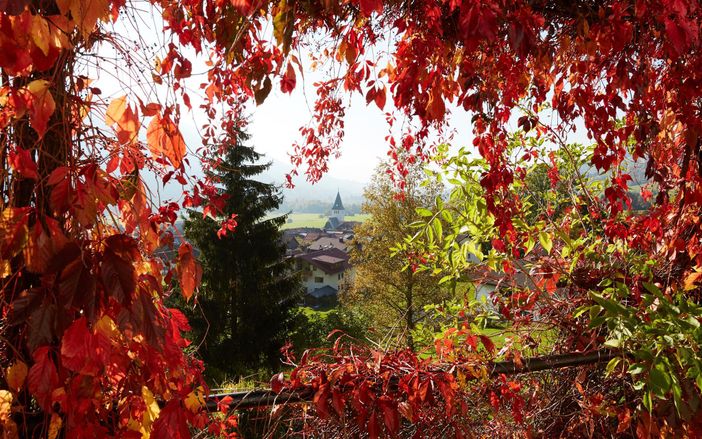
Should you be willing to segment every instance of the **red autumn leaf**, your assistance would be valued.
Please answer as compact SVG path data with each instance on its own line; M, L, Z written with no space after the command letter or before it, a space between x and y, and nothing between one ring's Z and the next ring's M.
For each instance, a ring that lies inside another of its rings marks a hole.
M136 275L133 263L139 258L138 249L135 242L132 238L125 235L114 235L107 238L100 266L100 274L106 294L113 297L119 302L123 304L129 304L134 297L136 290Z
M225 396L225 397L218 401L217 406L218 404L218 411L222 413L228 413L231 405L234 399L230 396Z
M381 427L376 413L372 412L369 419L368 424L368 435L369 439L376 439L380 437L381 431Z
M361 12L364 16L369 17L374 12L381 13L383 9L382 0L360 0L360 4Z
M110 103L106 111L105 123L110 126L114 124L119 122L122 118L127 108L126 95L113 99Z
M479 335L479 337L482 343L485 348L490 354L494 354L495 350L495 346L491 339L488 337L483 335Z
M96 286L96 279L89 267L81 257L79 252L77 256L72 262L68 263L61 271L58 288L58 298L65 307L72 306L83 309L90 320L92 309L95 299L94 295Z
M233 7L237 9L241 15L247 15L251 12L252 4L251 0L230 0Z
M332 403L333 407L337 414L341 417L344 415L344 412L346 401L343 393L337 389L332 390Z
M176 79L182 79L187 78L191 76L192 69L192 65L190 61L186 59L181 59L174 69L174 75Z
M497 394L493 391L491 391L489 395L489 397L490 403L495 410L498 410L500 406L500 400Z
M296 75L292 63L288 63L286 72L281 80L281 91L285 93L291 93L294 89L296 85Z
M680 55L686 51L688 47L688 42L687 33L683 27L677 22L677 19L669 18L669 17L665 19L665 26L667 35L675 54Z
M26 178L30 178L35 180L39 180L39 174L38 176L37 166L32 157L30 151L22 148L15 148L9 152L9 162L13 170L17 172L22 176Z
M55 102L49 88L50 83L45 80L34 80L25 87L31 95L29 107L30 123L41 139L46 134L49 119L55 111Z
M28 233L28 229L27 225L28 221L29 208L17 208L9 207L0 212L0 259L8 259L20 252L27 241Z
M44 346L37 349L33 354L34 363L30 369L28 375L28 383L29 389L36 399L39 405L45 410L49 410L51 406L51 396L53 391L58 385L59 379L56 366L50 356L50 347Z
M170 318L172 322L174 322L175 326L178 330L182 332L186 332L191 330L191 326L188 322L187 318L183 313L183 312L178 309L174 308L169 308L168 310L171 314Z
M190 439L191 437L188 427L186 410L178 400L170 400L160 412L156 420L153 425L153 430L150 436L154 439Z
M444 99L441 92L437 89L433 89L430 95L429 100L427 106L427 120L438 120L442 119L445 115L446 110L445 106Z
M396 405L392 399L388 396L384 396L379 399L379 404L383 413L384 423L387 429L391 436L394 436L398 433L400 425L400 416Z
M57 257L65 246L69 243L58 222L50 218L45 218L44 223L36 222L29 236L29 241L24 250L25 258L28 270L35 273L43 273L56 270L60 261L57 261Z
M61 354L62 364L67 368L74 371L80 371L89 354L89 340L91 335L87 327L87 322L84 316L73 322L64 333L61 344Z
M631 410L627 407L622 408L617 414L618 421L618 425L616 433L620 434L624 432L630 428L631 422Z
M53 340L58 314L57 305L45 301L32 311L29 317L29 331L27 343L32 348L36 348L42 345L51 343Z
M68 210L71 206L72 195L71 186L71 181L66 178L53 185L50 194L50 204L54 212L62 213Z
M145 105L142 104L140 108L144 116L149 116L147 117L156 116L161 110L161 105L156 103L149 103Z
M228 232L234 231L238 223L236 222L237 214L231 214L231 216L223 221L222 222L218 231L217 232L217 237L220 239L227 235Z
M175 168L180 167L186 151L185 143L178 128L168 116L163 117L158 114L152 118L147 130L147 143L152 154L157 158L166 157Z
M374 97L374 100L376 104L381 111L384 109L386 102L386 89L383 85L383 88L379 88L376 93Z
M202 269L200 265L196 260L192 252L192 246L188 243L183 243L178 250L177 271L182 293L186 300L189 300L195 292L196 288L200 285L202 276Z
M99 371L99 360L106 360L104 346L98 345L98 338L88 329L86 317L81 318L73 322L64 333L61 343L61 362L63 366L72 371L87 375L95 376Z
M131 106L127 106L117 124L115 129L119 143L122 144L127 144L136 142L141 125L138 115L137 109L132 110Z
M61 166L54 169L50 174L46 183L50 185L55 185L67 178L69 169L67 166Z
M328 419L330 415L328 400L329 392L329 384L322 384L315 394L313 398L313 403L315 406L317 415L323 419Z

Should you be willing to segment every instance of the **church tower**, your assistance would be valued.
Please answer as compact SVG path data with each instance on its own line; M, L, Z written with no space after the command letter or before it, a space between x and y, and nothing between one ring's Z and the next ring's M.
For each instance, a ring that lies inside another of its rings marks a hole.
M345 214L345 210L341 199L340 194L337 190L337 195L334 203L332 207L332 212L330 218L335 218L338 220L338 224L344 222Z

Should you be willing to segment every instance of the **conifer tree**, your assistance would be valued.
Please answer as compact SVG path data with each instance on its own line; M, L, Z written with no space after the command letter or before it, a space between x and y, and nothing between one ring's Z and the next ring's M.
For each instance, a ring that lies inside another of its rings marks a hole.
M286 260L279 227L286 222L286 215L267 218L269 213L279 207L283 199L278 187L255 179L271 165L261 162L262 157L253 147L245 145L248 135L241 131L237 132L238 145L229 149L210 176L219 182L217 190L226 195L225 215L236 214L237 225L235 230L219 237L217 233L219 226L218 222L192 210L185 222L185 235L199 249L203 272L203 281L198 301L201 310L191 317L193 330L203 342L200 351L211 377L218 379L239 374L246 374L263 369L270 371L279 368L279 349L284 343L293 321L293 311L300 297L300 283Z

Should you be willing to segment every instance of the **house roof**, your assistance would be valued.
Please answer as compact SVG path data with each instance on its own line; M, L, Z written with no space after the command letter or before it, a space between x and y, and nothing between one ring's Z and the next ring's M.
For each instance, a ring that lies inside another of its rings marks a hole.
M340 225L340 220L336 217L330 217L326 223L325 224L324 229L330 230L334 230L335 229Z
M343 206L339 192L337 192L337 195L335 201L333 205L332 210L345 210Z
M327 255L321 255L323 256L318 256L314 258L314 260L325 263L331 264L335 264L344 261L344 259Z
M362 223L358 221L345 221L338 225L337 228L338 230L349 231L353 231L354 228Z
M309 293L313 297L317 298L335 295L337 294L338 290L332 287L327 285L328 286L321 287L316 289Z
M351 266L348 261L350 256L342 250L335 248L330 248L294 256L320 269L327 274L334 274L342 272L350 268Z
M308 251L317 251L329 248L336 248L346 252L347 244L341 236L325 236L318 239L312 242L308 247Z

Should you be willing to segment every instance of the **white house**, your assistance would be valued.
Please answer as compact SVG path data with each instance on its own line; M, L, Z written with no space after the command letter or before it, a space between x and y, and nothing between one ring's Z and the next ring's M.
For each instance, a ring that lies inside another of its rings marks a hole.
M336 295L342 282L347 279L353 276L353 269L349 263L349 255L344 251L334 247L324 249L303 254L296 255L295 257L298 268L301 271L303 280L307 293L317 298L332 295Z

